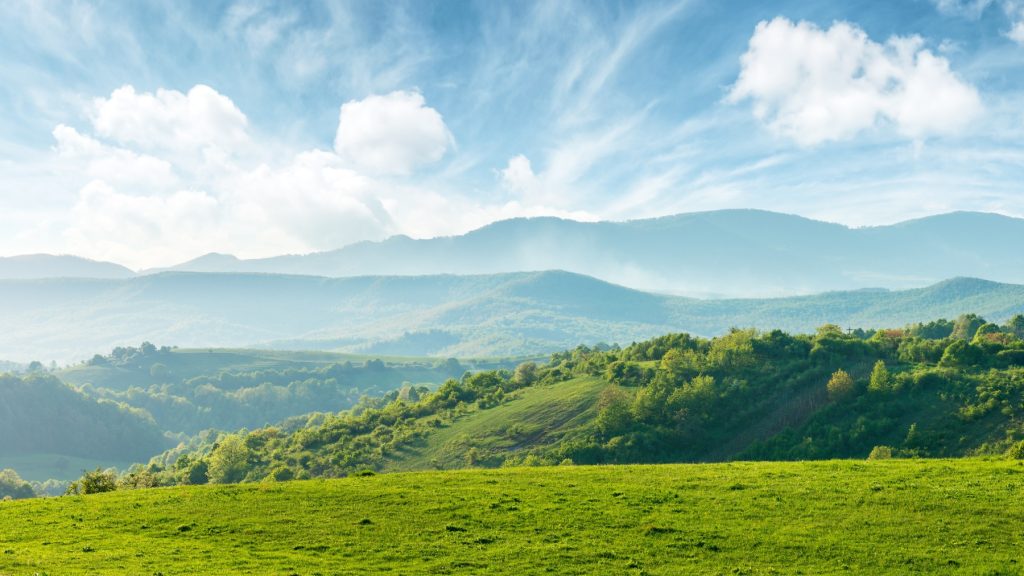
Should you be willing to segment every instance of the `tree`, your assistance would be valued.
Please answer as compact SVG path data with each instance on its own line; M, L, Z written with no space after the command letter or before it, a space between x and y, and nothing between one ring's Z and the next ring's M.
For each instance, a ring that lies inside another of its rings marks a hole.
M8 498L13 499L22 499L35 497L35 493L30 484L21 479L19 475L14 470L8 469L0 470L0 499Z
M974 366L980 363L984 358L984 353L981 349L962 340L955 340L945 349L938 365L945 367L957 367L961 368Z
M241 436L233 433L221 439L209 457L207 476L211 483L237 483L244 479L248 469L248 461L250 452Z
M874 392L882 392L890 390L892 387L891 377L889 372L885 365L884 361L878 360L874 366L870 378L868 390Z
M1008 321L1005 326L1007 331L1019 339L1024 340L1024 315L1020 314L1017 314Z
M964 314L957 318L955 322L952 334L953 338L969 342L974 338L975 334L980 327L987 323L984 319L975 314Z
M837 400L848 396L854 391L854 382L852 378L846 371L840 369L833 373L826 386L830 399Z
M105 471L98 467L93 471L86 471L79 480L71 483L68 488L66 494L71 495L83 495L109 492L117 490L117 477L113 471Z
M627 395L621 391L613 388L607 388L601 393L598 406L599 410L595 424L599 434L604 438L610 438L625 432L632 426L632 419Z
M536 381L537 375L537 364L533 362L523 362L517 366L514 372L512 380L517 387L526 387L531 385Z

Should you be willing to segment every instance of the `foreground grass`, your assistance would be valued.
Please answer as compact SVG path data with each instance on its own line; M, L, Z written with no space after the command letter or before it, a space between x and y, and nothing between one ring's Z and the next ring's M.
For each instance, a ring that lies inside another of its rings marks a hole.
M396 474L338 480L216 487L184 487L0 504L0 574L302 574L737 574L926 573L1021 574L1024 566L1024 462L934 459L929 461L775 463L537 468Z

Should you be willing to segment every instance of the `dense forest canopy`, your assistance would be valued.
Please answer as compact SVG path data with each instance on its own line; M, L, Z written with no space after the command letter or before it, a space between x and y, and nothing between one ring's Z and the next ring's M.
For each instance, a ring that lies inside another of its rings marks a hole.
M40 373L21 376L10 374L0 375L0 455L31 453L65 454L91 458L108 458L118 461L143 460L167 447L169 443L150 416L139 410L110 401L99 401L71 388L52 375Z
M271 427L212 437L202 445L168 453L137 473L152 475L156 483L230 482L346 475L366 470L387 470L429 444L432 438L486 413L497 420L504 409L543 391L569 390L577 382L599 382L593 402L577 414L564 415L573 424L556 437L531 430L526 422L506 421L493 428L509 442L494 450L481 440L462 437L460 460L430 463L438 467L576 463L684 462L753 459L865 458L871 453L922 457L1020 453L1024 448L1024 317L1018 316L999 326L972 314L951 321L940 320L891 330L849 331L829 324L808 335L738 329L712 340L675 333L625 347L583 347L553 355L548 365L522 364L514 370L485 371L449 380L436 391L406 387L376 400L366 399L354 410L312 418L305 427Z

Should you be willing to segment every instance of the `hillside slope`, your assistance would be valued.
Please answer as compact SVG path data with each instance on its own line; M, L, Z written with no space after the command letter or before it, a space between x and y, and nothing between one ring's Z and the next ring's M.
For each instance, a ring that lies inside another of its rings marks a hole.
M105 459L118 462L146 459L153 454L169 447L169 443L152 421L110 402L99 402L78 392L51 376L31 376L24 378L8 375L0 375L0 457L39 453L94 459Z
M734 326L807 332L824 323L867 328L891 326L974 312L998 321L1024 310L1024 287L969 279L950 280L928 288L894 292L867 290L775 299L701 300L640 292L577 274L556 271L474 276L375 277L333 278L255 274L169 273L122 280L65 279L0 281L0 313L7 326L0 334L0 358L18 361L84 359L99 351L146 341L190 347L235 347L259 344L273 348L328 350L375 355L403 356L474 357L531 355L600 342L625 344L678 330L708 336L722 333Z

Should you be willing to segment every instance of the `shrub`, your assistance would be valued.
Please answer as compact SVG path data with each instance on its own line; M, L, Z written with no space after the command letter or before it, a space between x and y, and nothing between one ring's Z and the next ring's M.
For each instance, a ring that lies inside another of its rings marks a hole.
M868 456L867 460L887 460L893 458L893 451L891 447L882 445L874 447Z
M86 471L79 480L70 484L67 490L66 494L71 495L80 495L101 493L115 491L117 488L117 478L113 471L104 471L97 467L94 471Z
M1022 440L1013 445L1007 450L1006 454L1009 458L1021 460L1024 460L1024 440Z

